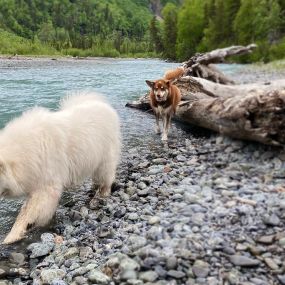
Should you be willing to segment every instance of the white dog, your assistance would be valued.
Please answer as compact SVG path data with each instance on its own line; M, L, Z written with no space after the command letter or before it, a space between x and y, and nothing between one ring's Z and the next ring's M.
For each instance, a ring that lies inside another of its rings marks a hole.
M108 196L115 177L116 168L119 160L121 146L119 120L116 111L100 97L91 93L85 93L68 97L62 101L59 111L53 112L43 108L35 108L25 113L20 117L13 120L0 132L0 197L10 197L27 196L27 200L21 210L11 231L4 240L5 244L12 243L24 237L28 227L34 225L43 227L53 216L64 188L81 182L88 177L92 177L93 181L100 185L99 192L101 196Z

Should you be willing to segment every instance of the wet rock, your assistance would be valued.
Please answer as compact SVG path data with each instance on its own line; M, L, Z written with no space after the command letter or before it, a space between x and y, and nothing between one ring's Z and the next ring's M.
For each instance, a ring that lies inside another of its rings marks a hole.
M25 262L25 257L22 253L12 252L9 257L10 262L16 264L20 266L24 264Z

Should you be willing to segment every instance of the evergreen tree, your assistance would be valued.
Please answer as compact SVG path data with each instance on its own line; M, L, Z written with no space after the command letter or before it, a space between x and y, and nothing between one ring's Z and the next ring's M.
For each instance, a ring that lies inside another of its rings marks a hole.
M150 38L152 43L153 43L155 51L158 53L161 53L163 50L162 40L161 33L159 26L159 22L157 21L156 16L154 16L151 21L150 24Z
M168 3L164 8L162 11L162 15L164 20L163 25L163 38L164 56L167 58L171 59L175 59L176 57L176 48L177 28L177 6L171 3Z
M205 26L204 15L204 3L199 0L186 0L180 10L178 16L178 29L176 49L176 55L179 60L185 60L192 56L197 50L199 44L203 36L203 31Z
M257 41L265 41L272 40L276 39L281 27L281 10L277 0L242 0L242 4L234 22L234 29L237 35L240 44L246 44Z

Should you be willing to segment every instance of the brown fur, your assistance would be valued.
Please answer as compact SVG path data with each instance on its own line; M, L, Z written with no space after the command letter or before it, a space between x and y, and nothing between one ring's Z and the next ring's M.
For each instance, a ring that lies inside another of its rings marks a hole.
M179 78L182 77L185 71L183 67L179 67L173 70L166 71L165 75L164 73L164 78L165 80L169 80L171 81Z
M158 134L160 131L159 122L159 118L162 117L163 127L162 140L167 140L168 130L169 130L171 118L176 111L178 105L181 100L181 94L179 88L172 84L170 80L164 79L160 79L155 81L145 81L151 87L150 96L150 103L153 110L156 116L157 130ZM177 74L175 70L171 74ZM170 70L168 74L171 72Z

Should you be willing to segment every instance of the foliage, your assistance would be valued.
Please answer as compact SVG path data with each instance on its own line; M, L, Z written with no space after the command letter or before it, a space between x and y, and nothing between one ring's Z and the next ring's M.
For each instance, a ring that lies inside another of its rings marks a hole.
M204 17L204 5L203 1L197 0L186 0L180 10L178 16L178 32L176 50L176 55L179 60L184 60L188 58L195 53L198 46L203 36L203 32L205 24Z
M189 58L197 52L205 52L213 49L236 44L246 45L254 42L259 45L258 49L250 55L237 57L237 60L244 62L261 61L269 61L285 57L285 0L107 0L51 0L47 1L35 0L0 0L0 26L1 30L0 53L19 54L59 54L79 56L160 56L174 60L184 60ZM151 6L155 6L156 15L152 15Z
M156 18L154 15L150 23L150 29L149 27L151 43L152 43L154 49L157 53L161 53L163 51L162 34L162 28L160 23Z
M76 0L52 0L48 1L34 0L1 0L0 11L0 27L21 37L33 40L37 38L42 42L59 50L72 48L81 49L89 49L98 48L98 42L101 43L100 49L104 49L108 46L109 51L105 53L113 53L114 48L120 54L122 48L127 53L132 53L133 47L127 50L126 39L144 46L145 50L142 52L147 52L150 45L145 46L145 38L147 38L149 22L152 17L151 13L148 8L148 1L144 0L111 0L107 1L99 0L86 0L82 1ZM108 45L111 41L112 46Z
M162 15L164 20L163 25L163 40L164 56L167 58L171 59L175 59L176 57L176 48L177 28L177 8L174 4L170 3L168 3L164 8L162 11Z
M46 54L53 55L57 55L59 54L54 48L47 46L43 44L38 40L36 39L33 41L22 38L6 31L0 29L0 54L14 55L18 54L33 55L42 55Z

